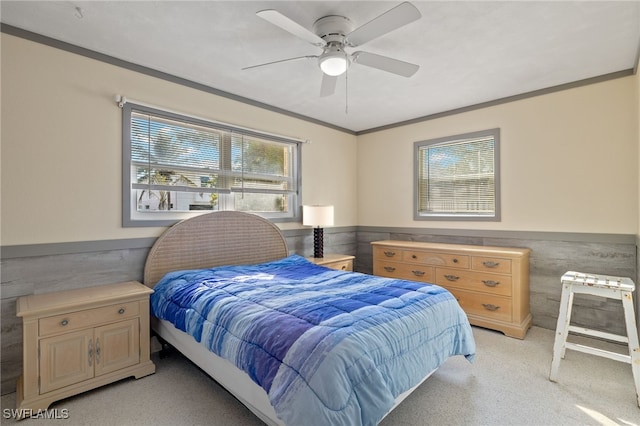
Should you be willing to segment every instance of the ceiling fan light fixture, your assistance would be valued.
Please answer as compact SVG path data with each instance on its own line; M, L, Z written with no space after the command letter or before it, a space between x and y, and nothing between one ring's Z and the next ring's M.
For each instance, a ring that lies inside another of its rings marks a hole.
M318 58L318 62L321 69L324 73L330 76L338 76L344 73L347 69L349 65L349 61L345 52L339 46L331 45L325 49L322 55Z
M347 61L345 57L325 57L320 60L320 67L322 71L326 74L330 76L338 76L342 74L346 71L347 67Z

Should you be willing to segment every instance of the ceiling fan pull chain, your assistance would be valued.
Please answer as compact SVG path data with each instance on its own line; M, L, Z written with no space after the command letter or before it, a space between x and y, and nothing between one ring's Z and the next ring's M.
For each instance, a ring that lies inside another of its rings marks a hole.
M345 114L348 115L348 70L346 70L345 73Z

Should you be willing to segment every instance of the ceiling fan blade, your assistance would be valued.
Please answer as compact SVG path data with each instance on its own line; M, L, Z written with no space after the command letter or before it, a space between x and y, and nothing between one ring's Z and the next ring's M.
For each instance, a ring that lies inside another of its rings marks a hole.
M357 28L347 35L346 39L349 46L358 46L412 22L418 19L422 16L418 9L409 2L404 2L399 5L382 14L365 24Z
M354 62L367 66L385 71L406 77L410 77L418 71L419 67L418 65L402 61L388 57L366 52L359 51L352 54Z
M308 56L303 56L285 59L273 61L265 63L244 67L241 69L244 70L251 69L274 64L291 61L301 59L305 59L318 58L318 56L310 55L306 55Z
M321 86L320 97L325 97L333 95L335 92L336 84L338 77L336 76L330 76L323 73L323 77Z
M306 28L284 15L277 11L272 9L258 11L256 14L263 19L308 42L315 45L322 46L326 44L324 40Z

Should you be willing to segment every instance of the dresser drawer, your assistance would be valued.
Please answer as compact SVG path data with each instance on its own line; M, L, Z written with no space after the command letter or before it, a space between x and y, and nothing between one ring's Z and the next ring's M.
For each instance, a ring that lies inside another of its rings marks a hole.
M400 279L404 279L432 283L433 281L433 268L428 266L405 264L406 263L386 262L381 260L374 263L374 275Z
M134 317L139 315L139 306L138 302L128 302L104 307L73 312L65 314L49 317L39 319L39 336L46 336L77 329L85 328L116 321L126 318Z
M505 296L511 296L512 290L512 280L511 276L485 273L466 270L443 268L436 268L435 277L435 283L448 288L451 287Z
M505 297L478 293L464 291L459 289L449 288L450 292L454 295L463 309L467 314L494 320L509 322L512 320L512 304L511 299Z
M381 260L393 260L398 261L402 260L402 254L403 250L389 247L379 246L373 247L373 255L374 259Z
M447 266L466 269L469 269L469 256L453 254L437 253L410 250L402 251L403 261L436 266Z
M512 270L511 260L509 259L488 257L472 256L472 269L479 271L484 271L496 273L501 273L510 274Z

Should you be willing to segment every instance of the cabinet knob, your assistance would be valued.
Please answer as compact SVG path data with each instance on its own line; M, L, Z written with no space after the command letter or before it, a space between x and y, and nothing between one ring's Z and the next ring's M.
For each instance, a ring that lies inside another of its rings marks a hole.
M411 256L413 260L414 259L417 259L417 257L415 254Z
M453 261L453 263L458 263L458 259L456 258L454 258Z
M59 323L63 326L67 326L69 322L68 319L64 319Z
M346 265L342 265L341 269L344 271L345 269L346 271Z
M124 314L125 312L125 308L121 307L118 311L119 314Z

